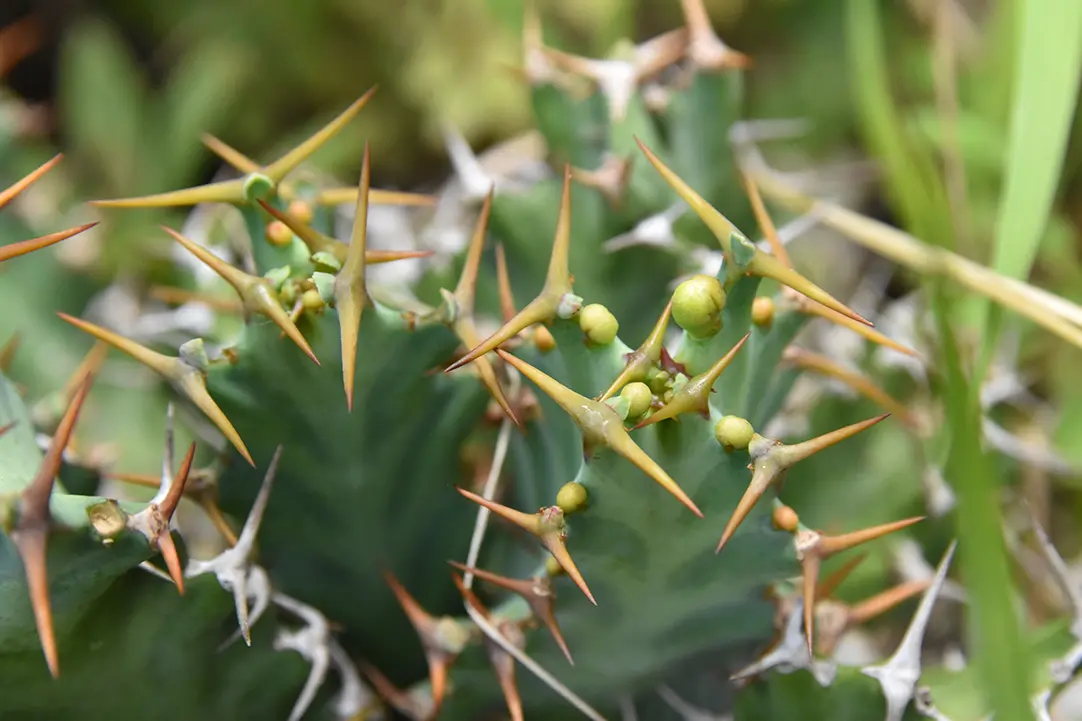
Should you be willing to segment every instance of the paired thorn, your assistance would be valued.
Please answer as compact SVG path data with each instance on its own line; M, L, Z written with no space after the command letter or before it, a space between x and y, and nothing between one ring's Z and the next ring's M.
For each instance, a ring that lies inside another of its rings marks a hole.
M591 171L572 167L572 178L584 186L597 190L604 196L612 209L617 210L621 207L631 179L633 166L633 156L624 157L610 153L598 168Z
M594 606L597 603L566 547L566 527L563 511L557 506L546 507L534 514L527 514L484 498L460 487L456 486L456 490L465 497L537 537L544 546Z
M365 254L366 250L370 181L370 148L366 140L363 156L355 216L347 253L341 268L335 277L333 288L336 312L339 319L344 388L348 412L352 411L353 403L356 359L362 315L367 302Z
M860 672L879 681L886 701L886 721L901 721L907 707L914 696L921 673L921 648L933 607L943 587L957 544L956 540L951 542L919 604L901 642L889 660L881 665L862 668Z
M273 322L314 362L320 366L320 362L288 313L283 309L272 284L268 279L251 275L231 265L201 246L168 227L162 226L162 229L187 250L208 266L233 287L241 298L246 314L259 313L265 316Z
M52 519L49 505L56 477L60 471L64 451L71 439L78 417L94 379L93 373L88 373L68 405L36 474L21 494L18 518L9 535L22 559L39 638L50 673L54 679L59 678L59 663L48 584L47 563L47 545Z
M515 675L515 659L498 644L485 635L483 643L503 694L512 721L524 721L522 700L518 690ZM525 637L521 629L516 623L496 617L484 606L471 589L467 588L459 574L452 574L452 579L463 598L497 629L503 637L521 651L525 649Z
M798 561L802 568L804 621L808 652L812 654L814 630L814 612L820 567L823 561L837 554L910 526L924 519L924 515L835 536L827 535L808 529L797 531L794 541Z
M477 347L480 341L473 316L474 310L477 278L487 230L495 187L491 186L483 201L473 234L467 250L466 260L459 281L451 298L454 306L449 324L456 335L468 350ZM503 411L518 427L522 428L522 423L517 417L500 384L493 365L485 355L475 359L476 368L482 382Z
M750 483L727 524L715 552L719 553L769 487L780 481L792 466L818 452L849 438L887 418L890 414L884 414L874 418L859 422L794 445L788 445L756 435L749 446L752 462L749 467L753 473Z
M555 595L548 576L542 575L528 579L512 579L481 569L450 560L451 565L465 573L471 574L487 582L518 594L527 602L533 613L546 627L570 664L575 665L568 646L555 617Z
M671 295L665 307L648 336L637 350L627 356L624 368L610 386L597 400L603 401L610 397L628 383L647 380L650 370L658 365L665 350L664 343L664 337L671 317L672 305Z
M426 612L390 571L383 571L384 578L419 636L427 659L434 707L433 714L437 714L446 694L450 668L469 641L469 633L453 619L449 617L436 618Z
M62 312L57 313L62 319L116 348L157 373L168 381L193 404L202 411L250 465L255 466L250 454L236 430L208 392L204 372L178 357L167 356L149 349L129 339L83 320L77 319Z
M687 55L694 67L700 69L717 71L727 69L743 69L751 66L751 60L748 56L733 49L720 40L710 22L703 0L680 0L688 33Z
M584 448L588 454L598 447L608 447L632 463L687 507L697 516L702 518L703 514L697 506L661 466L636 444L627 431L619 414L607 404L580 395L528 363L502 350L497 350L500 356L555 401L572 419L582 432Z
M912 597L925 591L930 585L929 579L904 582L851 606L832 600L819 600L816 605L815 614L815 622L817 630L816 647L821 655L832 656L838 643L846 632L884 614Z
M193 441L174 479L163 473L160 490L148 506L145 533L152 548L157 548L164 559L170 575L180 594L184 594L183 572L170 527L172 518L183 495L193 461L196 445ZM145 523L137 514L129 520L139 527Z
M251 646L250 629L270 603L270 589L269 580L262 568L250 562L256 539L267 507L283 448L280 444L276 449L235 545L208 561L190 560L185 575L189 578L210 572L215 574L222 588L233 593L239 631L247 645ZM256 603L249 614L249 596L256 598Z
M261 172L260 165L213 135L203 133L202 140L203 144L222 160L240 172L246 174ZM435 196L406 192L371 189L368 201L373 205L431 206L436 204ZM350 204L356 204L358 199L358 191L356 187L324 189L317 191L312 202L316 205L324 206ZM293 187L283 183L278 186L278 196L289 202L299 198Z
M93 206L116 208L151 208L191 206L212 202L218 202L239 205L247 203L250 195L246 187L253 178L268 181L274 190L297 167L342 130L362 110L376 90L374 86L336 117L318 131L269 165L252 169L255 163L230 148L228 163L235 161L249 169L246 177L153 195L131 198L90 201ZM217 141L211 149L217 151L223 150L224 143Z
M668 419L675 418L682 413L697 412L709 418L710 410L709 399L714 385L722 373L731 363L736 354L744 345L750 336L748 332L733 347L708 370L692 378L674 394L671 400L660 409L634 427L636 429Z
M629 59L594 59L571 54L545 46L540 46L541 53L556 67L566 72L586 78L603 93L608 103L610 119L615 123L625 119L631 100L638 86L656 76L667 68L683 59L687 48L688 32L686 28L680 28L662 34L633 48Z
M778 258L764 252L755 246L726 218L669 168L636 137L636 143L660 175L689 206L716 237L721 245L726 264L730 269L772 279L801 293L814 301L868 326L873 324L846 306L822 289L786 265ZM746 256L746 262L739 262L737 251Z
M488 338L446 369L447 373L468 364L496 349L534 324L549 323L557 317L571 317L577 310L582 301L573 296L571 274L569 269L571 174L570 165L565 165L561 201L552 252L544 286L538 296Z
M53 168L63 159L63 153L59 153L22 178L0 192L0 209L2 209L12 201L16 197L27 189Z

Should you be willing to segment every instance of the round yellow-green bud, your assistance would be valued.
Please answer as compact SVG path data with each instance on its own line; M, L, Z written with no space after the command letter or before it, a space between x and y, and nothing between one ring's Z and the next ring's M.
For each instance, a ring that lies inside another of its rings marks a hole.
M265 236L268 242L272 245L278 247L283 247L289 244L293 238L293 233L285 224L278 220L274 220L267 224Z
M656 394L663 394L666 390L671 378L670 374L665 371L659 371L649 378L649 388Z
M746 449L750 443L754 434L754 430L751 423L745 419L732 415L727 415L718 420L714 427L715 439L728 451Z
M714 276L698 274L680 284L673 293L672 302L672 319L691 336L698 339L708 338L714 335L721 329L722 323L721 314L726 302L726 294L720 281Z
M309 311L317 310L323 307L324 303L318 290L314 289L309 289L304 292L301 297L301 301L304 308Z
M293 200L288 207L288 213L293 216L302 223L306 224L310 223L313 217L313 210L310 204L302 200Z
M628 403L628 419L637 418L644 414L651 406L653 398L653 394L649 386L641 382L630 382L621 389L620 396L624 398Z
M550 577L554 577L559 576L565 573L564 569L554 557L548 556L545 562L545 566L546 574Z
M550 330L545 325L535 325L533 333L533 341L538 350L543 354L550 352L556 347L556 342Z
M563 485L557 493L556 504L565 515L569 515L585 508L588 498L588 494L586 489L582 484L572 481Z
M795 510L788 506L780 504L773 509L772 520L773 525L777 530L786 531L791 533L797 530L799 522L799 518Z
M775 307L774 301L768 297L762 296L756 298L753 303L752 310L752 322L758 327L765 329L769 329L774 319Z
M586 335L589 342L598 345L608 345L614 341L618 333L619 325L614 315L603 305L594 303L586 306L581 309L578 316L580 327Z

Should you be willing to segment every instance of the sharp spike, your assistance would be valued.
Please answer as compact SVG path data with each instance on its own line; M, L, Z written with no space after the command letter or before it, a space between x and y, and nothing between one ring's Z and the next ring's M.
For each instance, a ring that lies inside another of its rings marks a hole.
M241 173L248 174L260 172L261 168L258 163L209 133L204 133L201 137L201 141L212 153Z
M710 70L743 69L751 66L751 59L746 55L731 48L719 39L711 24L703 0L681 0L682 7L689 36L687 54L696 68Z
M366 250L365 255L365 265L382 264L402 260L428 258L434 255L436 251L428 250L402 251L374 250ZM375 204L370 201L373 196L369 195L370 205Z
M698 507L668 474L634 442L624 427L621 417L608 405L582 396L567 388L546 374L522 360L501 350L496 350L501 357L553 399L575 422L583 433L584 443L587 447L606 445L635 465L692 511L698 517L704 517Z
M639 348L628 356L625 367L609 387L598 400L603 401L611 396L628 383L645 379L650 368L657 365L664 349L664 337L671 316L672 300L671 296L650 334Z
M341 113L318 131L293 149L266 167L263 171L275 184L279 183L292 171L343 129L364 107L378 88L373 86Z
M245 202L243 179L234 179L185 189L150 195L130 198L98 200L88 201L92 206L114 208L157 208L194 206L205 203L223 203L239 205Z
M83 232L97 225L97 221L69 229L26 240L16 242L0 247L0 263L25 255L60 242Z
M459 312L469 315L473 313L477 278L485 241L495 188L493 184L484 198L467 251L466 260L454 293L455 299L459 307Z
M881 415L840 428L817 437L797 444L789 445L780 444L771 449L770 453L775 456L779 465L787 468L825 449L844 441L890 417L889 412Z
M494 350L535 323L546 323L555 318L562 298L573 290L569 266L570 232L570 194L571 172L569 164L565 164L561 201L552 252L544 286L539 295L481 344L447 368L444 372L450 372L465 365Z
M376 206L415 206L428 207L436 205L438 199L434 196L416 193L375 189L369 189L369 204ZM326 206L352 204L357 202L358 192L356 187L346 187L321 190L316 194L313 202L317 205Z
M421 607L413 597L389 571L384 571L383 576L420 638L428 661L434 708L434 713L438 712L446 693L449 667L461 650L449 650L439 637L437 620Z
M713 386L727 366L731 363L736 354L744 345L750 336L749 332L737 342L734 347L705 372L689 380L673 397L667 404L640 423L634 428L640 428L688 412L699 412L709 417L709 395L712 391Z
M803 610L805 634L809 658L814 658L813 645L814 619L814 610L816 599L816 589L822 557L814 554L806 554L801 558L803 599Z
M820 373L841 382L883 408L890 414L899 416L905 424L911 428L916 428L916 422L909 410L866 376L858 372L843 366L826 356L790 345L784 352L782 360L802 369Z
M748 173L741 171L741 177L752 207L754 215L775 256L785 265L792 268L793 264L770 216L756 184L753 179Z
M851 330L859 334L869 341L915 358L921 357L915 350L907 347L893 340L871 327L858 322L825 306L793 292L797 296L799 310L804 313L822 318Z
M370 151L367 141L363 156L355 218L347 254L342 266L335 278L334 285L335 308L339 318L344 387L348 411L352 411L354 391L355 367L361 320L367 300L365 266L370 178Z
M160 515L162 524L161 533L154 542L163 556L170 575L180 594L184 594L183 570L179 558L170 530L170 522L183 494L193 460L196 444L192 442L177 474L171 483L165 498L158 507L157 511Z
M272 321L314 362L320 366L320 362L290 316L282 307L268 280L250 275L230 265L206 249L166 226L160 226L176 241L230 284L241 298L247 311L260 313Z
M925 519L925 516L918 516L888 523L857 531L835 536L821 535L818 547L821 555L825 558L847 550L913 525Z
M0 191L0 209L2 209L16 197L36 182L59 163L63 157L63 153L58 153L50 159L15 183Z
M837 589L851 574L859 564L867 558L868 553L860 553L847 560L846 562L825 579L818 584L816 588L816 597L820 599L826 599L831 597Z
M849 626L858 625L879 616L895 607L910 598L927 590L931 585L931 579L925 579L905 582L877 594L857 604L850 609L849 618Z
M497 279L498 285L501 311L505 324L516 316L515 304L503 245L501 243L496 246Z
M727 262L732 263L733 255L731 235L741 233L736 227L669 168L636 137L636 142L655 169L696 214L717 238ZM872 324L776 258L755 248L752 259L747 266L746 272L775 280L798 291L813 300L869 326Z
M203 374L176 357L165 356L108 330L58 311L59 316L66 321L123 352L168 380L205 414L250 465L256 466L238 433L207 391Z
M56 477L62 464L63 453L70 441L81 410L94 380L94 374L88 373L67 408L34 477L22 492L18 521L10 536L23 562L38 634L49 670L54 679L59 677L59 662L48 585L47 562L47 545L51 522L50 501Z

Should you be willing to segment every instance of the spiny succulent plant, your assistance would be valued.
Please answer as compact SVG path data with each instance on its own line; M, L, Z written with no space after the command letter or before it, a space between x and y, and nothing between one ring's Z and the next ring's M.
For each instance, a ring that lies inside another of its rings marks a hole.
M886 536L914 532L920 514L861 528L812 529L781 499L789 473L836 444L852 444L898 418L879 415L792 438L770 431L803 371L824 372L884 406L899 405L876 384L793 343L808 323L829 321L875 344L916 356L794 268L750 176L739 172L725 130L738 117L741 70L750 61L717 38L699 0L683 2L687 26L599 61L545 48L535 14L527 14L525 67L553 173L538 182L507 188L491 181L457 197L474 215L457 280L422 299L416 289L442 282L435 269L411 289L379 282L378 264L423 261L431 252L370 248L370 216L379 204L422 205L430 200L371 188L373 154L365 150L355 191L294 184L289 175L371 101L372 91L280 160L263 166L212 138L206 144L243 175L230 181L145 198L99 201L97 206L154 207L225 203L239 212L247 232L239 252L225 225L199 234L166 226L162 231L215 276L192 272L186 286L161 296L214 309L213 332L171 348L156 339L139 341L103 320L59 315L97 342L46 423L32 418L13 381L0 376L0 517L3 521L0 708L5 718L301 718L374 719L393 711L413 719L699 718L681 690L697 684L719 691L737 719L896 719L934 712L939 687L953 684L921 661L921 643L954 551L949 535L931 543L945 554L935 576L904 582L850 606L834 595L860 559L847 552ZM176 463L173 405L168 406L161 477L98 472L70 449L78 418L107 347L157 373L199 438ZM850 667L832 660L844 632L920 595L924 594L897 652L881 665ZM221 539L215 553L198 553L194 532L174 535L173 514L185 498L200 506ZM755 242L719 209L744 194L766 242ZM108 497L118 479L158 489L146 503ZM5 264L82 229L0 248ZM1072 677L1082 657L1075 649L1054 670L1055 689ZM77 492L64 479L78 469L91 472L93 490ZM702 269L703 237L721 252L715 273ZM339 239L333 209L352 206L352 229ZM523 304L511 287L537 289ZM844 554L847 561L826 575L829 559Z

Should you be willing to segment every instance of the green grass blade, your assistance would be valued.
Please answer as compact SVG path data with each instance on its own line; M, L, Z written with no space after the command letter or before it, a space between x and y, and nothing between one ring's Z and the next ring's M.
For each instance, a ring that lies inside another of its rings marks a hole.
M1034 263L1051 214L1077 102L1082 61L1082 5L1074 0L1054 0L1050 3L1033 0L1019 0L1020 19L1009 142L995 235L992 267L1002 274L1023 279ZM982 353L982 365L994 345L1001 322L1001 309L984 307L985 329Z

